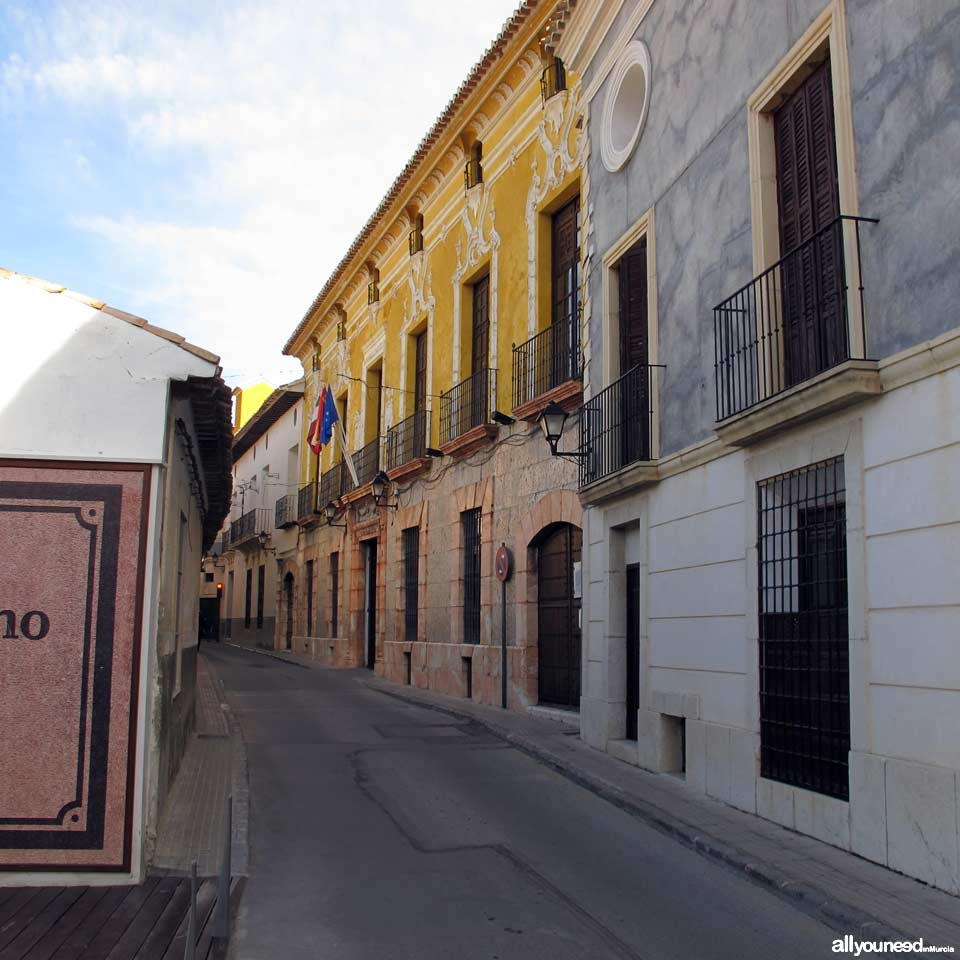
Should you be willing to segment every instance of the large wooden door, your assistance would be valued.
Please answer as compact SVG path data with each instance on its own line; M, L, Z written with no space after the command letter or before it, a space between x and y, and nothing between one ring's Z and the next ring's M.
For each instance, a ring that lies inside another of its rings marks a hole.
M848 352L842 250L842 232L838 223L835 229L826 229L840 214L830 60L826 59L773 115L778 189L779 231L781 258L786 257L781 270L782 322L784 385L789 386L813 376L843 359Z
M538 690L540 703L579 708L581 672L581 649L580 598L574 596L574 565L581 562L582 532L570 524L558 525L541 543L538 552Z
M551 273L552 281L551 319L553 332L551 346L551 388L573 377L579 369L580 336L579 303L579 246L580 232L579 197L575 197L552 217Z
M649 457L649 341L647 263L647 240L645 236L621 258L618 271L619 287L619 353L621 377L631 372L630 380L623 382L620 392L620 453L622 466Z

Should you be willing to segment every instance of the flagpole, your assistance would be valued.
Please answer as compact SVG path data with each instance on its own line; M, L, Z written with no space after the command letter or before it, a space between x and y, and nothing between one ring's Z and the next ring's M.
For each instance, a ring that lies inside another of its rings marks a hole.
M335 422L345 461L355 486L359 486L359 482L358 475L349 448L348 449L345 433L339 416Z

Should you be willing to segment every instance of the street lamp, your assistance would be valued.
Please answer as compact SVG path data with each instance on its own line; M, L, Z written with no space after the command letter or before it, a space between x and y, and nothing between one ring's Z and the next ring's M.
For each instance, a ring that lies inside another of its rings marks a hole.
M338 511L336 505L332 500L326 504L323 511L326 519L327 526L345 529L347 528L347 524L337 524L333 522Z
M275 552L276 548L267 546L268 541L271 539L269 533L262 530L256 535L259 542L260 548L266 552Z
M560 440L569 414L556 402L550 401L541 413L538 421L551 452L551 456L558 456L578 461L586 455L582 451L577 451L562 452L557 449Z
M389 476L381 469L373 478L371 482L371 488L375 502L378 507L385 507L397 509L397 504L390 504L385 502L387 487L389 483Z

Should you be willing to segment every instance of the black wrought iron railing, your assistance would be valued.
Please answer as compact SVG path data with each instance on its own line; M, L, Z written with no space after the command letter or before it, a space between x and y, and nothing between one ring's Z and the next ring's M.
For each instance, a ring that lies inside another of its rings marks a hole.
M657 372L663 368L650 365L638 365L584 403L581 415L581 440L580 487L585 486L603 478L633 463L652 460L653 416L653 401L657 385Z
M513 346L513 406L517 407L535 399L565 382L583 378L579 310L575 316L555 323L522 344Z
M350 482L349 472L342 462L335 465L321 475L319 482L319 489L318 502L320 511L329 503L338 500L347 489L344 481Z
M268 510L264 508L255 508L246 512L237 520L231 523L230 536L231 546L237 546L254 538L261 532L269 533L268 522Z
M229 531L219 535L215 540L210 550L211 556L219 556L231 549L230 536Z
M278 530L296 523L298 516L298 495L293 493L284 495L277 499L275 507L274 525Z
M554 95L566 89L565 69L561 60L557 58L543 70L541 77L541 89L542 99L544 103Z
M496 396L496 369L482 369L440 395L440 441L441 445L459 437L476 427L489 422Z
M315 514L317 503L317 482L314 480L301 487L297 495L297 519L302 520Z
M398 423L387 432L385 444L385 470L391 470L425 455L430 439L430 412L426 410L418 410Z
M714 308L715 334L715 378L717 421L722 421L850 359L866 358L859 224L879 222L870 218L840 216L793 250L745 286ZM855 294L851 298L849 284L853 283Z
M381 451L382 441L380 437L376 437L353 454L353 460L357 475L357 487L361 487L370 482L381 468ZM344 467L343 473L344 493L353 487L353 481L348 470Z

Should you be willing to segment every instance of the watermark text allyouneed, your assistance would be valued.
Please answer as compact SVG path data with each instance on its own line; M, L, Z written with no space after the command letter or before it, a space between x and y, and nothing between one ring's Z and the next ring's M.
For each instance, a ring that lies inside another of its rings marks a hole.
M952 954L956 951L953 946L938 946L925 943L922 938L915 941L908 940L898 941L891 940L877 941L869 941L857 940L850 933L841 938L833 941L832 949L833 953L851 954L855 957L859 957L864 954L883 953L937 953Z

